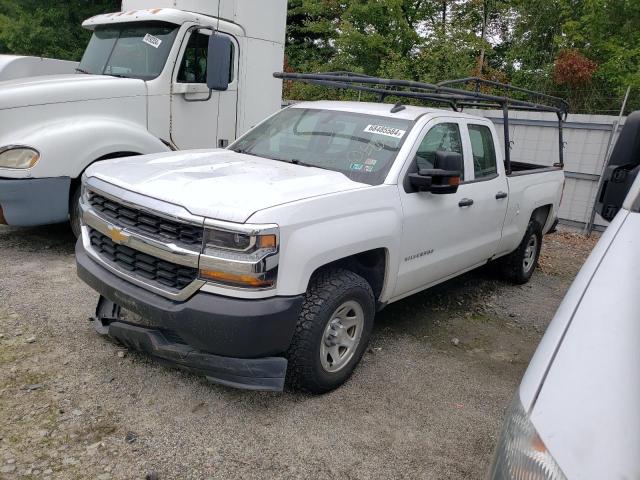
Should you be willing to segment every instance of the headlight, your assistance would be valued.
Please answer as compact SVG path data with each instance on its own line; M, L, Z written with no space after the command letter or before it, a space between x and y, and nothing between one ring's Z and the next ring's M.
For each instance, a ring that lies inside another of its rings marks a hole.
M7 146L5 147L0 147L0 167L9 168L22 169L31 168L38 162L40 155L38 151L29 147L17 146Z
M507 413L503 431L499 439L493 464L490 470L489 480L566 480L565 476L537 433L522 405L517 393Z
M255 228L240 226L234 230L232 226L228 229L224 228L205 228L202 253L200 261L200 277L205 280L228 286L253 289L262 289L273 288L276 283L278 259L278 231L276 226L268 226Z

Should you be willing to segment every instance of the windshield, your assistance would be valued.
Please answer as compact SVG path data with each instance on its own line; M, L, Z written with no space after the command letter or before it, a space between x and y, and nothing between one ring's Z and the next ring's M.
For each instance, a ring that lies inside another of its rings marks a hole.
M290 108L283 111L259 125L229 147L236 152L327 169L340 172L355 181L375 185L382 184L411 126L411 122L407 120L339 111L312 109Z
M101 74L148 80L154 79L161 73L163 69L178 29L177 25L160 22L137 22L97 27L93 34L81 61L77 71L90 74Z

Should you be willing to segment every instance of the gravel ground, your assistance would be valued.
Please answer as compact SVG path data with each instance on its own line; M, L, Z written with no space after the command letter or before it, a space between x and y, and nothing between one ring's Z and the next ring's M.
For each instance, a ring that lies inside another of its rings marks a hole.
M486 471L506 407L545 328L595 240L561 232L546 237L540 268L527 286L513 286L500 281L487 267L392 305L378 316L370 348L350 382L336 391L318 398L290 392L279 394L240 391L209 384L197 376L170 369L100 338L87 320L95 308L96 295L76 278L72 236L65 225L30 229L0 228L0 478L197 479L332 478L359 479L379 478L480 479Z

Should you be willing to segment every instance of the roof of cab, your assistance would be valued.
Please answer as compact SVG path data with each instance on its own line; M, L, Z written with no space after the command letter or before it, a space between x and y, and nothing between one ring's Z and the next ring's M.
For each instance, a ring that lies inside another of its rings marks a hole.
M200 14L171 8L152 8L148 9L134 10L110 13L93 16L82 23L82 26L90 30L94 30L96 26L123 23L147 21L161 21L180 25L186 22L191 22L201 25L222 25L224 30L238 36L244 35L244 30L240 26L221 19L219 22L215 18Z
M309 101L292 104L292 108L299 108L320 109L342 111L354 113L358 113L402 119L413 121L425 114L431 114L434 116L445 115L449 117L470 118L477 119L477 116L467 114L443 108L433 108L405 105L405 108L395 113L392 113L393 104L385 103L346 101Z

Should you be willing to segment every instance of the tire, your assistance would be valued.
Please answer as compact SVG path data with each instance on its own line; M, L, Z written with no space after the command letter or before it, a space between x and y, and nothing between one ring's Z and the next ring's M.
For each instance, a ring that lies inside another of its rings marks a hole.
M70 199L69 212L69 219L71 227L73 234L76 239L81 236L81 215L79 203L81 190L81 186L78 184L73 191Z
M351 375L367 347L373 326L375 313L375 298L370 285L364 278L348 270L337 269L321 272L312 279L303 304L287 356L288 360L287 384L294 389L316 394L326 393L342 385Z
M502 275L506 279L516 284L524 284L529 281L536 267L540 253L542 241L542 228L537 221L531 220L528 225L523 239L516 250L499 260Z

